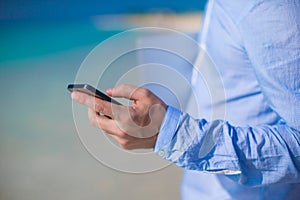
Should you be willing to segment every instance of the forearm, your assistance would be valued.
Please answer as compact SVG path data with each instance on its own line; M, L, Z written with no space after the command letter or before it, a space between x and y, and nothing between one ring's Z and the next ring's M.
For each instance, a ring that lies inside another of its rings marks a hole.
M155 151L165 159L169 160L186 169L202 171L214 173L235 174L235 180L245 185L254 186L276 183L293 182L299 182L300 154L300 132L283 124L279 124L274 126L240 127L235 127L226 122L220 120L208 122L203 119L201 120L194 119L187 114L181 112L169 106L156 143Z

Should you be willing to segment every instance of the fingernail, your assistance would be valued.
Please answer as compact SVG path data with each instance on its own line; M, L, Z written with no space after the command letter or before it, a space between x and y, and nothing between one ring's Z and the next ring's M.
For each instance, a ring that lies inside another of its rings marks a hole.
M76 93L74 92L71 93L71 98L74 99L76 98Z
M110 88L106 90L107 95L108 94L112 94L112 88Z

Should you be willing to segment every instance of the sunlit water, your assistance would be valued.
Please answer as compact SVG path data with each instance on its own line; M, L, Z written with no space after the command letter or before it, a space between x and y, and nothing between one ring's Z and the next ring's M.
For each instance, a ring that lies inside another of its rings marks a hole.
M71 102L68 91L66 89L67 84L73 82L80 64L91 49L101 41L117 32L103 32L97 30L87 22L65 23L46 25L37 24L25 25L5 26L0 33L1 40L0 71L0 106L1 110L0 119L0 199L23 200L46 199L128 199L157 199L179 199L180 169L174 166L155 172L141 175L124 174L103 166L90 155L85 149L78 138L73 120Z

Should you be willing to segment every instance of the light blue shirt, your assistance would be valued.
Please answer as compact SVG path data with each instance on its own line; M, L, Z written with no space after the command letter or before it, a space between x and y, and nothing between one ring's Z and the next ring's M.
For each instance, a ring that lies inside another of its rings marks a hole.
M168 106L158 137L154 151L163 158L172 162L185 169L182 186L182 198L187 200L202 199L300 199L300 193L300 50L300 1L296 0L259 1L255 0L215 0L208 3L204 22L200 34L199 41L214 63L217 70L220 74L225 96L225 101L212 101L200 76L193 86L197 93L199 116L193 118L189 114ZM212 107L218 108L221 104L226 107L224 117L219 119L211 119Z

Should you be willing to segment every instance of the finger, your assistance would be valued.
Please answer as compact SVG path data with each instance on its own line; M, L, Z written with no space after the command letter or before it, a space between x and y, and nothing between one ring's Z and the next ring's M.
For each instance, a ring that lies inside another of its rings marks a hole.
M137 100L141 98L143 94L142 89L143 91L143 88L139 88L135 86L131 85L123 84L113 88L111 88L106 91L108 95L112 96L113 97L119 97L126 98L132 100Z
M80 92L75 91L71 93L71 98L76 101L90 108L99 113L112 117L112 105L111 103L106 101L99 98L97 98L81 92Z
M108 135L115 140L123 149L130 150L129 146L130 142L130 141L127 140L114 135Z
M112 135L122 138L127 138L130 136L123 132L119 128L117 124L114 120L107 118L108 117L98 115L95 111L89 108L88 111L89 120L92 126L93 126L100 129L109 134Z

